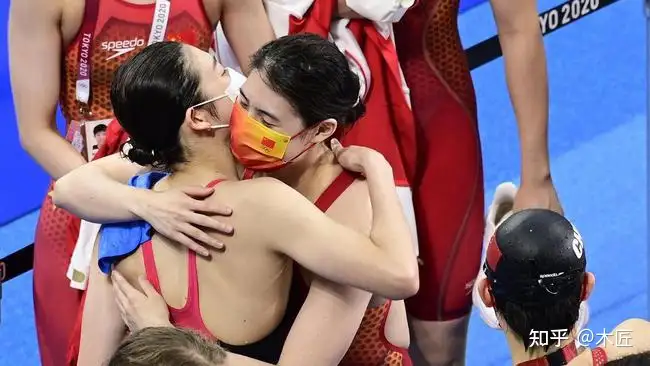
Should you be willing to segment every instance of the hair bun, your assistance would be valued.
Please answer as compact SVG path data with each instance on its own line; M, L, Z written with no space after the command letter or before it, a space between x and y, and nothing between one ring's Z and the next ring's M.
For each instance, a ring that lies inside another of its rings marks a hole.
M148 166L153 165L158 160L157 155L155 151L150 149L145 149L135 143L131 141L129 142L130 148L124 155L131 161L137 164L144 166Z
M355 122L359 119L364 115L366 110L365 103L360 99L358 99L356 103L348 112L346 116L345 123L346 124L350 124Z

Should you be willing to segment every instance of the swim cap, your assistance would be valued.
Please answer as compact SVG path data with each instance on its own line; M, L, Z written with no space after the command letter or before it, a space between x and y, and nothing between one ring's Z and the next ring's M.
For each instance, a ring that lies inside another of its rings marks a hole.
M544 304L554 302L565 297L574 291L576 282L581 280L586 268L586 256L581 236L570 222L558 213L543 209L530 209L517 212L504 221L497 229L488 246L484 268L487 277L491 284L492 293L497 297L504 297L513 302L521 304Z

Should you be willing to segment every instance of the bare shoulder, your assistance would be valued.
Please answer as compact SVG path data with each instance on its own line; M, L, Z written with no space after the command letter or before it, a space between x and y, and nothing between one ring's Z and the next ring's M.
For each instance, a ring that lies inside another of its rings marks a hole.
M296 191L282 182L274 178L266 177L252 179L233 182L224 182L221 189L216 191L212 199L222 199L226 198L229 204L232 202L238 205L246 205L247 209L255 211L256 207L267 212L270 210L277 210L283 207L299 204L301 200L307 200Z
M642 319L632 318L624 321L614 328L610 336L606 337L604 344L600 345L606 352L608 359L619 359L633 354L650 351L650 322Z

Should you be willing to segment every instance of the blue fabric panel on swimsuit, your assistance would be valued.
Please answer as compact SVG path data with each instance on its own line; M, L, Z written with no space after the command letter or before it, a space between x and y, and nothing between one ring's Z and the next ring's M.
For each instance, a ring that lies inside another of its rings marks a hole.
M151 239L151 225L142 220L128 222L116 223L102 225L100 233L98 256L98 263L100 270L106 274L110 274L114 264L120 260L134 252L140 245ZM150 189L161 179L168 175L167 173L155 172L150 172L141 175L135 176L129 181L129 185L133 187L145 189Z

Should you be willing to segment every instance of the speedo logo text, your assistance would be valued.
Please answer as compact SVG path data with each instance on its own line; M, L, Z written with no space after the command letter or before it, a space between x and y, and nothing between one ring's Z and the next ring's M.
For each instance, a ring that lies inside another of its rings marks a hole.
M145 45L145 40L143 39L136 38L129 40L107 41L101 42L101 49L110 52L114 53L105 59L108 60L115 58L132 51L137 47L141 47Z

